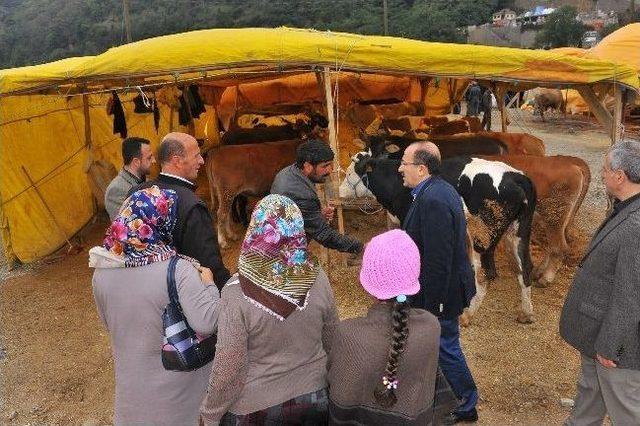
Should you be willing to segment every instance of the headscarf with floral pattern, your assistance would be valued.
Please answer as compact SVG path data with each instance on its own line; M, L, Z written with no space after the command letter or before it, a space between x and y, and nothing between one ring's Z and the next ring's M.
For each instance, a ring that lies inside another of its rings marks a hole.
M289 198L279 195L269 195L260 201L253 212L247 232L241 248L238 267L240 283L245 297L253 303L281 320L288 317L293 311L305 309L310 288L314 283L319 272L319 266L317 260L308 250L303 217L297 205Z
M125 267L135 267L166 260L175 255L177 251L171 246L172 240L172 232L177 219L177 195L175 191L161 189L155 185L135 192L124 202L117 216L107 230L103 244L108 251L118 256L123 256Z

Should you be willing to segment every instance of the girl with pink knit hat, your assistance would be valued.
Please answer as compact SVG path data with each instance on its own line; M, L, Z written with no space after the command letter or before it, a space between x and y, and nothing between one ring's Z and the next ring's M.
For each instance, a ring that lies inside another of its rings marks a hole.
M439 420L455 408L457 402L445 385L439 396L438 408L434 406L438 362L440 327L436 317L425 310L411 308L407 298L419 292L420 255L418 248L408 234L401 230L393 230L374 237L365 248L360 275L361 285L378 301L369 310L366 317L346 320L339 323L333 336L329 358L329 411L331 424L365 425L423 425L440 424Z

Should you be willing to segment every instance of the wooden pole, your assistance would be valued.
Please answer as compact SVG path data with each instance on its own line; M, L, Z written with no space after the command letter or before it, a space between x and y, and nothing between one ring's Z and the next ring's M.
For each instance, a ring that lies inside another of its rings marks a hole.
M592 87L590 86L577 86L577 90L588 105L590 110L605 129L607 129L613 140L611 129L613 128L613 118L607 109L602 104L599 100Z
M612 121L611 134L611 140L613 145L620 140L622 136L622 129L623 107L623 101L624 89L623 89L614 84L614 112Z
M30 185L31 186L49 214L56 228L59 232L68 245L70 251L74 249L74 245L70 241L62 227L57 220L53 212L45 200L42 194L26 169L22 164L21 166L22 170Z
M333 97L332 93L330 73L329 67L324 67L324 90L329 126L329 141L331 149L334 151L335 157L334 163L337 165L338 161L338 147L336 125L336 121Z
M328 122L329 134L329 143L331 148L334 153L334 169L339 171L339 150L337 136L336 122L335 109L331 84L330 67L324 67L323 77L324 89ZM339 205L336 212L338 216L338 222L343 224L343 211L341 206ZM328 265L329 259L328 248L323 247L323 257L325 257ZM323 191L324 196L326 202L326 193Z
M500 112L501 120L501 132L507 132L507 122L508 118L506 109L504 103L504 95L506 91L504 86L500 85L496 85L495 93L498 107Z
M383 0L383 19L384 31L384 35L387 36L388 34L388 2L387 0Z
M89 151L92 146L92 136L91 129L90 114L89 95L83 93L82 97L83 103L84 124L85 146Z
M123 11L127 43L131 43L132 42L131 31L130 21L129 10L128 0L123 0Z

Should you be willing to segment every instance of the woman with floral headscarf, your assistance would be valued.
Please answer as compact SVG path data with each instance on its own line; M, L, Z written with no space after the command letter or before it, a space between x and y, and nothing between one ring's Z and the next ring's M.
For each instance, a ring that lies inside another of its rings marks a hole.
M256 206L240 253L238 274L233 276L222 291L223 308L219 319L218 342L208 392L201 408L201 419L204 424L242 425L285 424L325 424L327 420L326 362L331 328L337 321L334 297L326 275L308 249L301 212L292 200L280 195L268 195Z
M162 314L169 301L167 286L167 270L170 258L177 255L171 244L171 236L177 215L177 194L171 190L160 190L156 185L136 192L126 201L108 230L103 245L90 249L90 266L95 268L93 279L93 290L98 312L110 335L116 378L114 423L125 425L137 424L170 425L197 424L199 412L198 408L206 389L210 368L206 366L194 371L186 372L167 371L163 368L161 357L164 336L163 331ZM200 267L191 258L181 258L176 263L175 278L179 300L188 323L195 332L201 335L212 335L216 330L220 302L217 288L213 283L212 271Z

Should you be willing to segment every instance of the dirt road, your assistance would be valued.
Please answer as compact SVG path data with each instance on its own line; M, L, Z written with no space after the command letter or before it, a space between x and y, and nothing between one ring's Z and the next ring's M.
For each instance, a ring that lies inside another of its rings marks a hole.
M578 365L578 355L561 341L557 333L558 316L579 255L603 217L606 205L599 175L601 155L609 144L605 134L596 125L576 121L539 123L526 114L513 120L510 131L528 131L543 138L549 154L561 153L581 157L590 164L593 176L591 188L578 216L578 237L572 248L573 253L559 273L556 282L546 289L533 289L533 299L536 322L530 325L517 324L515 320L519 294L511 260L500 247L498 254L498 279L490 286L487 297L472 326L462 331L463 345L480 391L480 425L560 425L569 410L559 405L560 397L573 398ZM110 423L114 382L108 335L98 319L91 292L91 272L87 266L87 251L53 264L40 264L10 273L2 272L0 288L0 353L6 353L0 364L2 383L0 423L9 424L93 425ZM366 311L369 299L359 287L356 268L343 268L334 263L329 270L342 318L357 315ZM384 229L385 222L383 214L368 216L350 212L347 218L347 231L366 240ZM106 222L94 225L88 244L99 244ZM238 253L236 248L225 252L226 264L234 270ZM534 247L534 261L539 259L539 248Z

